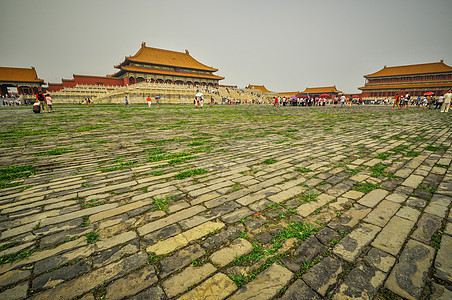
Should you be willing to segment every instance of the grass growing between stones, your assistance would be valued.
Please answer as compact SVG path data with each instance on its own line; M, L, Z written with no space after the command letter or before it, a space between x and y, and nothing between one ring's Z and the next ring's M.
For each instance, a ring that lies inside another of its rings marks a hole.
M377 184L367 183L368 182L363 183L357 182L352 188L352 190L360 191L361 192L366 193L366 194L375 189L377 189L381 187Z
M11 263L15 261L24 259L28 257L32 254L32 251L30 250L23 250L18 252L1 256L0 259L0 265L3 265L7 263Z
M265 160L264 159L263 164L267 164L268 166L268 164L272 164L277 162L277 160L272 158L270 158Z
M20 185L19 181L18 183L10 182L16 179L25 178L32 175L36 173L34 167L29 165L25 165L21 166L9 166L4 168L0 168L0 188L5 188Z
M152 202L152 204L156 205L157 209L158 210L167 211L168 209L168 202L172 200L174 198L170 196L166 196L165 198L155 198Z
M189 170L180 172L179 173L175 175L175 178L180 180L183 179L194 176L203 174L208 173L208 171L204 169L193 169Z
M384 165L380 163L378 163L376 164L370 168L372 172L371 176L375 177L379 177L380 176L394 178L395 176L393 173L387 172L384 170L389 166Z
M302 204L309 203L313 201L317 201L318 199L319 194L315 193L309 193L303 192L302 194L298 196L298 197L300 204Z
M95 243L97 240L99 236L99 234L94 232L88 232L90 233L86 233L85 235L87 239L87 242L90 244Z
M54 149L42 152L39 152L33 155L37 156L54 155L60 155L66 153L73 152L73 150L69 148L56 148Z

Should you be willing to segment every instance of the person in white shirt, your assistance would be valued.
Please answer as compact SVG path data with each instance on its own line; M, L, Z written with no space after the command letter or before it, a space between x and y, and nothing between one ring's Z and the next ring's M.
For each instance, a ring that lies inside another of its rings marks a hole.
M345 95L343 95L340 97L341 107L342 108L344 106L346 99Z
M445 95L444 93L444 101L441 107L441 112L448 112L449 109L451 104L452 93L452 89L449 89Z
M444 96L442 95L440 95L436 103L435 109L437 109L441 107L444 101Z

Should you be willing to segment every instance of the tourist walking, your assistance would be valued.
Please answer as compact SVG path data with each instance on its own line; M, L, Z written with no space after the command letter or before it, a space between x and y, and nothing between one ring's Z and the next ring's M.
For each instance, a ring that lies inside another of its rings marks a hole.
M51 94L46 94L45 100L48 107L48 112L51 113L49 112L54 112L53 108L52 107L52 99L50 95Z
M41 90L39 90L37 96L36 94L36 98L39 102L40 106L40 110L43 111L45 110L44 105L45 107L45 97Z
M334 107L335 109L338 103L338 98L339 97L335 96L334 101Z
M156 96L155 98L156 102L156 106L159 107L159 102L160 96Z
M345 95L343 95L340 97L341 107L342 108L345 104L346 99Z
M441 112L445 112L447 113L450 107L451 103L452 93L452 89L449 89L445 95L444 93L444 101L441 107Z
M150 108L152 103L151 98L149 95L146 100L147 100L148 106Z
M435 103L435 99L433 95L430 96L429 105L429 109L433 109L432 108Z
M398 93L396 93L392 109L394 109L396 105L400 110L399 102L400 100L400 97Z
M435 109L441 108L442 105L444 101L444 95L440 95L436 103Z
M129 108L130 106L127 94L125 97L125 107Z

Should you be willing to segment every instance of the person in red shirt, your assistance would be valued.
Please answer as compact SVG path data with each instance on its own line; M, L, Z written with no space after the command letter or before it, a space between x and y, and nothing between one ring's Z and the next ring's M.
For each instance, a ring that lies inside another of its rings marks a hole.
M45 111L44 109L45 101L45 97L41 90L40 91L39 89L38 94L36 94L36 98L39 102L40 106L40 110L44 112Z
M151 107L152 100L149 95L146 100L147 100L148 106L149 107Z

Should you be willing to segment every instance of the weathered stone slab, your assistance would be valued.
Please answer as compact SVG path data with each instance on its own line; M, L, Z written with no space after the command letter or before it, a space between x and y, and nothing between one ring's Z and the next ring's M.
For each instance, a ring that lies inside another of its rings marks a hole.
M351 190L347 192L343 194L342 193L342 197L345 197L354 200L356 200L360 198L365 195L363 192L355 191L356 190Z
M378 235L374 241L372 242L372 246L376 247L395 256L399 252L407 237L415 223L416 222L394 216Z
M391 269L394 264L396 260L393 256L381 250L376 248L371 248L364 259L367 263L381 270L386 273Z
M170 278L163 282L163 288L167 296L171 298L185 291L190 287L202 281L216 271L216 268L212 264L208 263L200 267L194 267L190 266L180 273Z
M2 287L19 282L19 281L24 279L31 275L31 271L27 270L13 270L11 271L6 273L0 276L0 287Z
M235 240L227 247L221 249L210 256L210 260L214 265L218 265L220 268L226 266L236 258L249 253L253 248L252 244L244 239L240 238Z
M281 266L277 264L272 264L270 267L258 275L257 278L240 289L233 295L228 299L232 300L253 299L271 299L292 279L293 273Z
M230 226L224 230L205 239L202 243L202 247L208 250L211 250L216 248L227 242L227 241L232 239L236 237L245 229L243 225L239 224L234 226Z
M87 272L92 267L88 263L81 259L80 261L72 265L67 266L56 270L52 272L49 272L35 278L32 282L32 287L34 291L38 291L47 288L51 288L63 282L71 279L75 277L84 272Z
M189 265L192 261L197 259L203 256L206 252L198 244L194 244L178 251L174 255L167 257L163 258L160 262L161 267L160 278L163 278L177 270Z
M114 185L107 186L96 189L89 190L81 192L78 193L78 197L82 198L93 194L100 194L111 191L124 188L130 187L135 185L138 183L135 181L128 181L130 182L126 182Z
M147 224L137 229L140 236L146 235L151 232L162 228L175 223L182 220L193 216L207 209L201 206L193 206L189 208L175 213L170 215L169 216Z
M424 286L428 276L428 272L433 260L434 254L434 249L419 242L413 240L409 240L398 261L391 272L384 286L396 294L408 299L419 299L422 294Z
M183 247L193 240L198 239L216 230L225 227L224 223L218 222L212 222L210 221L205 223L168 239L156 243L156 244L150 246L145 250L148 252L152 252L158 255L166 254Z
M360 204L369 207L373 208L374 207L382 200L388 195L388 192L384 190L380 189L375 189L370 192L363 197L357 202Z
M431 295L430 294L430 299L441 300L448 300L452 299L452 291L449 290L445 287L436 283L433 283L432 287L433 291Z
M27 298L28 282L26 282L0 293L0 299L10 300L23 299Z
M419 175L417 175L411 174L402 184L402 185L407 186L414 188L417 188L419 184L423 181L424 177Z
M365 221L372 224L376 225L382 228L397 211L400 207L400 205L391 201L383 200L378 204L376 208L372 209L374 210L368 214L364 220Z
M293 256L295 260L298 264L308 261L308 262L312 262L314 259L316 257L321 253L327 250L327 248L319 242L319 241L315 236L311 236L308 240L303 242L294 252Z
M424 208L426 206L427 202L427 201L420 198L414 197L409 197L407 201L406 200L406 205L411 206L409 207L420 208Z
M24 265L33 263L55 255L62 252L68 251L68 250L80 247L86 244L86 237L84 236L76 240L65 243L55 248L38 252L27 258L26 259L17 261L10 264L6 264L0 267L0 275L10 270Z
M144 236L143 235L143 240L148 244L152 244L158 242L159 240L163 240L176 235L180 233L182 231L177 224L173 224L158 230L152 232Z
M433 235L437 230L441 228L441 223L442 219L434 215L428 214L429 213L424 213L417 223L417 228L410 237L426 244L430 244L431 239Z
M158 280L154 267L151 265L131 273L124 277L119 279L108 285L105 298L114 300L115 299L123 299L128 296L133 295L147 288L153 284Z
M282 191L278 193L268 197L269 200L274 202L277 203L284 201L294 196L303 192L303 187L297 185L293 187Z
M88 208L82 210L78 210L74 212L61 215L45 219L40 222L40 226L44 226L51 225L66 221L72 219L74 219L93 214L103 211L109 210L117 207L118 203L111 203L109 204L104 204L99 206Z
M311 299L315 300L319 300L321 299L319 295L315 292L305 283L300 279L298 279L291 285L288 288L280 299L283 300L311 300Z
M312 267L307 273L302 276L303 279L323 297L324 297L331 288L336 285L339 279L340 274L344 271L345 267L345 263L341 262L339 259L327 256L323 259L317 264Z
M427 213L437 216L440 218L444 218L446 215L448 208L449 207L445 206L435 203L431 203L425 208L424 212Z
M443 234L440 247L435 260L435 270L436 268L435 277L436 277L449 283L452 284L452 237Z
M217 273L189 292L178 298L178 300L184 300L201 299L212 300L217 299L221 300L224 299L234 292L237 288L236 284L227 276L221 273Z
M404 206L396 213L396 217L397 216L416 222L420 214L421 213L417 210L408 206Z
M255 213L249 209L245 207L243 207L241 208L236 210L232 212L221 217L224 222L229 223L233 223L238 221L251 215Z
M147 201L138 201L128 204L115 208L104 211L94 214L89 217L89 221L92 223L96 222L100 220L109 218L129 211L135 209L148 205L150 203Z
M375 226L370 224L361 224L358 228L354 229L351 233L344 237L333 249L333 253L337 255L345 260L349 262L353 262L361 253L366 246L371 242L380 230L379 226Z
M115 263L106 266L93 271L87 274L67 282L61 284L52 289L48 290L36 295L33 299L41 299L45 300L50 299L56 299L60 298L69 299L79 296L89 291L99 285L104 281L112 280L133 270L145 265L148 259L148 255L144 252L140 252Z
M331 241L334 240L339 240L340 238L339 234L335 231L327 227L326 227L322 229L315 235L318 240L324 245L329 246Z
M353 207L344 213L343 214L340 221L341 225L348 227L353 227L359 223L367 214L371 212L371 208L368 208L364 206L357 204L356 203Z
M398 192L394 193L393 193L387 196L385 199L396 203L403 203L408 197L409 196L401 193L396 193Z
M379 287L382 285L385 278L385 274L376 268L366 266L363 262L359 262L357 266L350 272L345 280L339 287L336 293L334 294L332 299L336 300L349 299L374 299L374 297L378 291Z
M130 300L151 300L149 299L156 300L162 300L167 299L165 294L163 290L159 285L152 287L145 290L134 296L127 298Z

